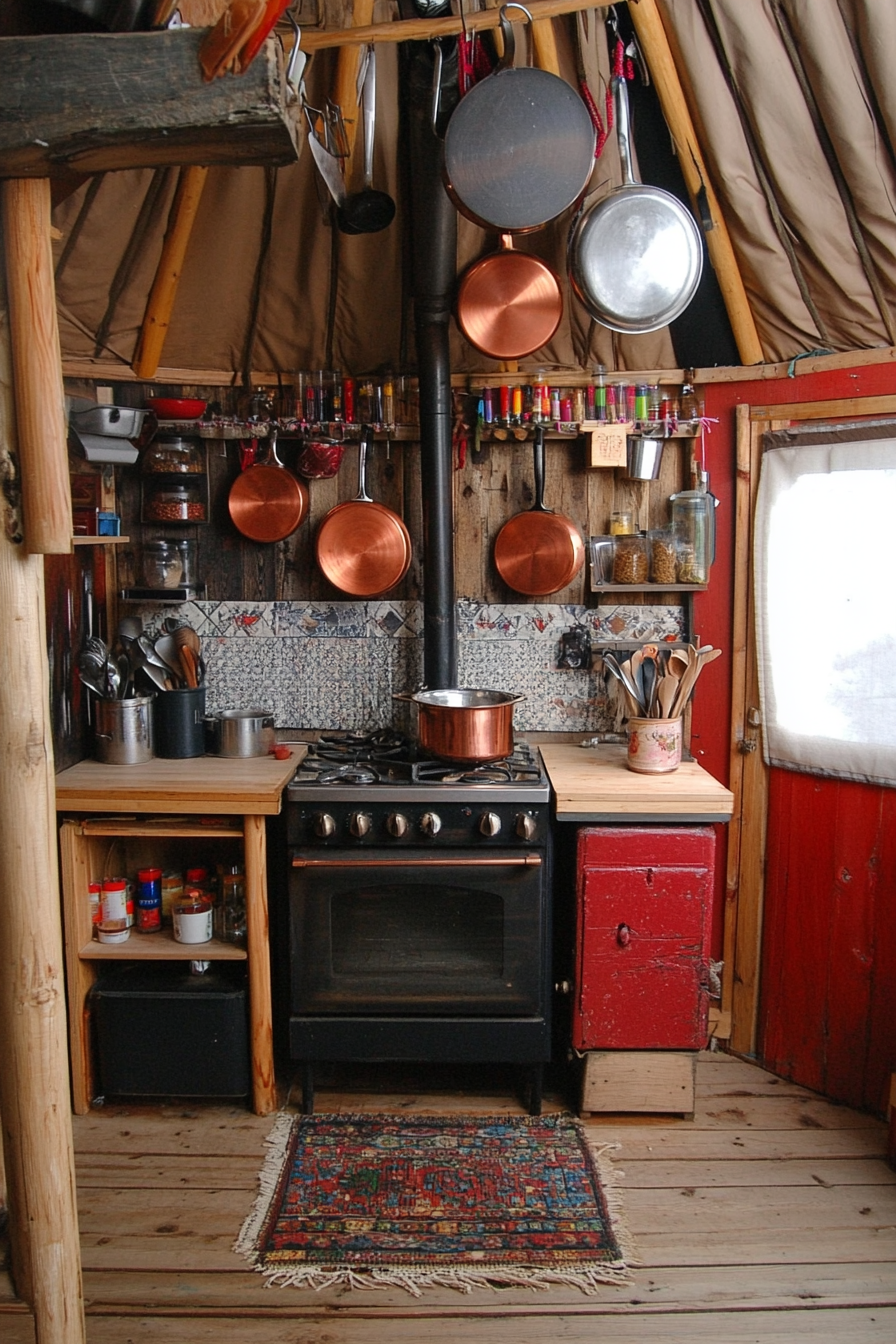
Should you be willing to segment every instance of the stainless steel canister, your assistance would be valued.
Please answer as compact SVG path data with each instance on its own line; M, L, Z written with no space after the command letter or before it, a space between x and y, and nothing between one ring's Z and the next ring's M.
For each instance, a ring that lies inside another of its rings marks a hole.
M154 733L153 710L154 695L125 699L113 699L95 698L95 759L107 764L130 765L143 763L154 758Z

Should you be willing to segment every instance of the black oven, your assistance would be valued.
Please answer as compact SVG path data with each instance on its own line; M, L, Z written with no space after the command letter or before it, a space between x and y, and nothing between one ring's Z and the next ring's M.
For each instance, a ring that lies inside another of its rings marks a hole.
M302 1063L305 1110L313 1105L313 1064L329 1060L490 1062L526 1065L531 1110L540 1107L541 1067L550 1057L550 843L549 790L536 752L526 750L524 771L490 766L487 772L443 768L441 777L382 766L373 781L366 772L315 770L314 757L288 789L287 821L289 848L289 1044L291 1057Z

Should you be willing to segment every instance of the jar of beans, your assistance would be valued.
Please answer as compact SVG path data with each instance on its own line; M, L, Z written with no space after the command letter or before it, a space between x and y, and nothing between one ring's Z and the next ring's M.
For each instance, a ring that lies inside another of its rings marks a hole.
M198 488L185 483L181 485L168 485L155 491L147 491L144 502L144 512L146 520L157 522L198 522L205 521L206 509Z
M645 533L638 533L631 535L620 535L615 538L613 573L613 584L640 584L648 581L649 567L648 540Z

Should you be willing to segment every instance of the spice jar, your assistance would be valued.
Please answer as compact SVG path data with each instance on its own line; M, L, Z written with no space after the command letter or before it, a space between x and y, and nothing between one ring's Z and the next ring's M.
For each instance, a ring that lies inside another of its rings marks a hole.
M144 542L142 554L142 573L145 586L155 589L174 589L181 583L183 572L183 561L176 543L160 539Z
M649 565L647 537L643 532L630 535L617 535L614 550L613 580L614 584L639 584L648 581Z
M215 909L215 935L222 940L244 946L247 938L246 918L245 877L240 866L230 866L221 873L220 884L220 900Z
M611 513L610 524L610 534L615 536L620 535L629 535L635 533L634 513L630 510L620 510Z

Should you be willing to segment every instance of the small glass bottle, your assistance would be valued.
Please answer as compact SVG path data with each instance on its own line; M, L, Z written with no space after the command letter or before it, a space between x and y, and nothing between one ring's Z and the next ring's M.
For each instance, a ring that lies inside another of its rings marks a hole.
M344 420L343 388L343 382L341 369L337 368L333 370L333 377L331 399L331 409L333 421L340 422Z
M619 409L617 397L617 385L612 383L606 386L606 420L610 423L617 423L619 416ZM600 411L598 406L598 418L600 418Z
M245 879L241 866L234 865L226 868L221 874L220 887L220 900L214 911L216 920L215 933L221 940L245 946L247 936L246 921Z
M682 386L679 401L679 418L684 421L691 421L699 418L700 411L699 402L693 384L686 381Z
M616 536L623 535L630 535L635 532L634 517L632 510L619 510L612 512L610 520L610 535Z
M543 422L546 418L544 411L544 403L548 394L545 370L540 368L536 370L533 392L533 419L537 422Z
M382 414L383 424L391 429L395 424L395 410L394 385L391 373L387 373L384 378L382 389Z
M580 425L586 418L585 401L584 389L580 387L576 387L573 394L572 420Z

